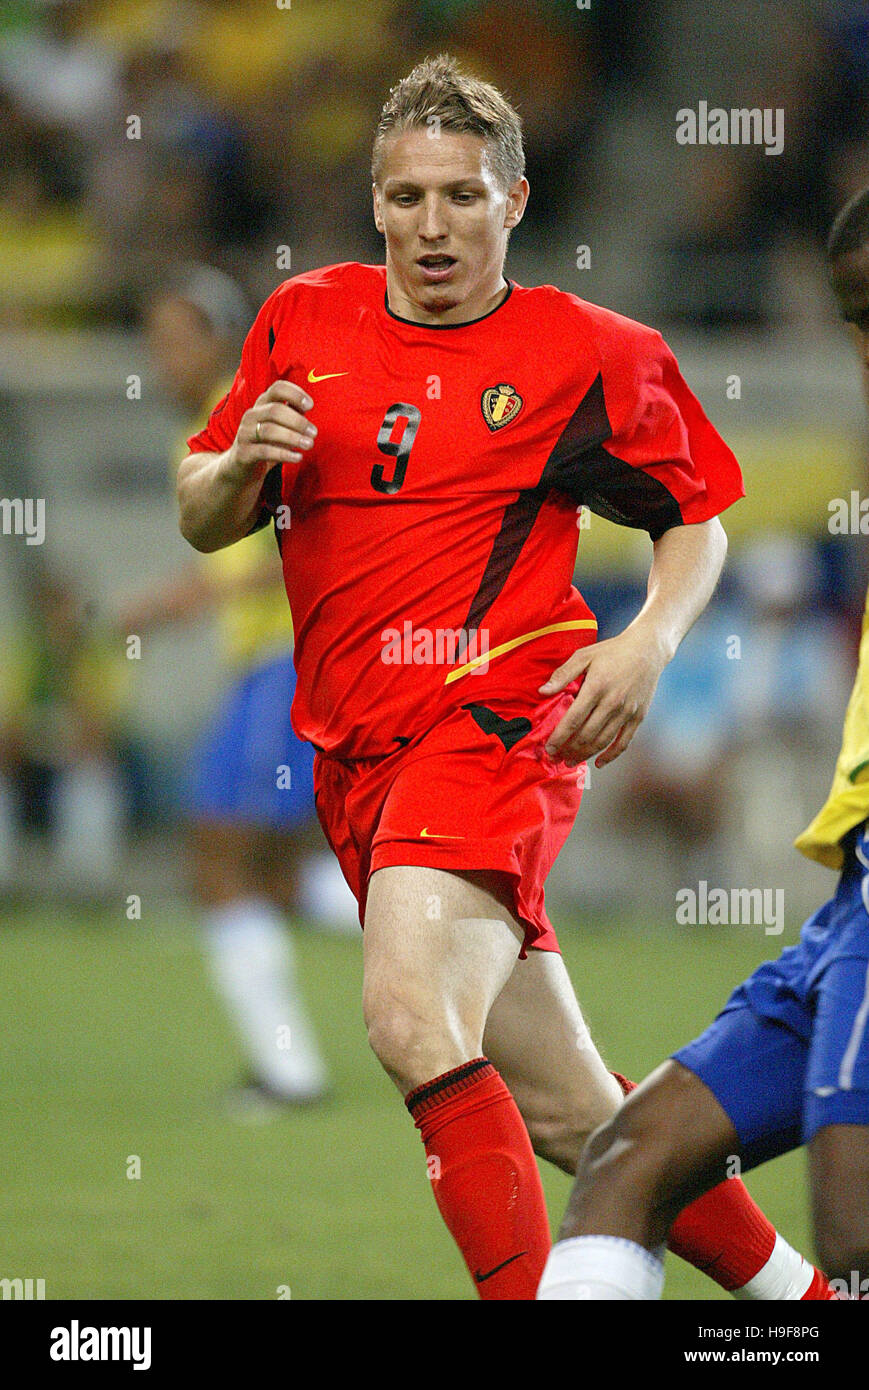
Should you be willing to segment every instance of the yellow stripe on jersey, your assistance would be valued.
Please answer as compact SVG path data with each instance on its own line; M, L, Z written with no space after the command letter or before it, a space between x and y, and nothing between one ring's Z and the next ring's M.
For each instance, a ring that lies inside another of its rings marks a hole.
M465 675L480 665L527 642L551 633L574 629L597 630L597 622L593 618L560 622L522 635L491 649L452 671L446 676L444 684L448 684Z
M198 559L206 576L219 588L226 585L227 595L219 600L216 611L220 652L224 663L239 674L255 667L270 656L288 652L292 649L293 629L289 606L280 570L277 548L272 529L268 527L218 551L200 555ZM192 422L174 453L175 470L187 453L186 438L204 428L213 406L228 392L232 383L231 379L218 385L202 417ZM244 591L245 580L270 563L275 567L275 583L264 588Z
M794 842L802 853L832 869L842 869L844 860L840 842L846 833L869 817L869 593L863 618L857 674L845 716L841 748L830 792L825 805L807 828Z

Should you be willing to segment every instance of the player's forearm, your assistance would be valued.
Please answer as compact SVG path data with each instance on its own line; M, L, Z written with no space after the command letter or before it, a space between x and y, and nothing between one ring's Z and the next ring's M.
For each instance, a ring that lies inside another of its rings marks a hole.
M259 518L261 491L266 474L274 465L299 464L313 447L318 429L305 415L314 403L301 386L286 380L274 381L241 417L232 446L223 453L197 453L189 455L179 467L177 484L181 532L196 549L207 552L222 548L248 535Z
M122 603L116 610L115 622L126 632L140 632L179 622L196 619L209 609L216 600L215 583L195 565L171 576L168 580L154 585Z
M230 450L222 454L190 454L180 465L177 477L177 491L179 507L179 524L182 535L198 551L211 552L231 544L249 534L258 518L262 483L269 466L267 462L252 472L249 466L243 470L231 461Z
M684 636L706 607L715 589L726 557L727 537L717 516L707 522L671 528L655 542L646 601L629 628L641 630L658 645L665 663L672 658Z

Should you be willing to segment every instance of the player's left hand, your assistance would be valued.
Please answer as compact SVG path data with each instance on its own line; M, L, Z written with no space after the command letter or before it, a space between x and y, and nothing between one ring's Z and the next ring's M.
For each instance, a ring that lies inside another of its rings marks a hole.
M595 757L595 767L604 767L626 750L648 710L667 657L648 632L638 626L626 630L617 636L580 649L555 670L539 692L545 695L555 694L584 674L583 684L570 708L549 737L545 746L546 754L574 763Z

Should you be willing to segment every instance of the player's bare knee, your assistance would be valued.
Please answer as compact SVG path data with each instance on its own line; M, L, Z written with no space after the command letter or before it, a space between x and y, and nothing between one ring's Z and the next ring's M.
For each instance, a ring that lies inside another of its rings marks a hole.
M383 1002L365 1008L365 1019L369 1044L380 1062L390 1074L397 1075L408 1056L418 1045L422 1030L421 1021L397 1001Z
M606 1123L593 1132L584 1148L578 1170L578 1177L588 1184L601 1182L654 1197L665 1183L669 1165L670 1144L667 1134L646 1123L642 1108L635 1109L626 1104Z
M369 1044L383 1067L401 1089L405 1092L467 1060L461 1039L456 1036L447 1019L405 997L389 994L367 1001L364 1010Z
M592 1134L584 1148L560 1235L562 1239L596 1230L606 1232L628 1215L644 1233L653 1233L656 1241L663 1238L670 1221L669 1217L672 1176L667 1140L625 1120L621 1111Z

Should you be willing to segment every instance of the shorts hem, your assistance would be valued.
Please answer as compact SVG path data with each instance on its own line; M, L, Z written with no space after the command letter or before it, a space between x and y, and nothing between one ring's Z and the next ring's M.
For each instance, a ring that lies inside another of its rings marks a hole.
M837 1091L831 1096L818 1096L810 1090L805 1093L803 1120L803 1143L808 1144L822 1128L837 1125L869 1125L869 1090L854 1089Z
M513 849L505 845L499 849L490 842L465 842L460 850L452 846L420 844L417 840L409 841L387 841L373 847L368 879L379 869L385 867L427 867L449 871L494 871L507 873L512 880L515 914L525 929L525 936L519 958L525 958L529 949L542 949L561 953L553 928L530 915L521 893L521 869Z

